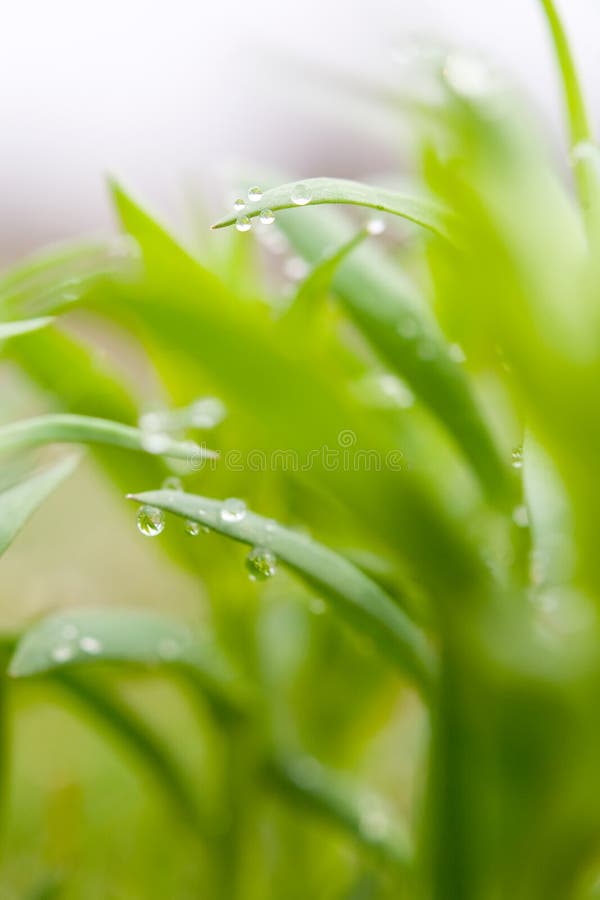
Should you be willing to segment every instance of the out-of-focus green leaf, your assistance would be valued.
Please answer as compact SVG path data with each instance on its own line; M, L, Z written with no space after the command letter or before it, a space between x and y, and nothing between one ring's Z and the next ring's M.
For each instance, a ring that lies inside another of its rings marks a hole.
M490 496L502 503L510 502L514 495L507 464L500 456L490 429L461 367L453 358L448 346L414 289L384 254L375 246L367 245L358 248L341 263L334 276L332 286L344 307L386 363L401 375L425 404L445 425L463 451ZM349 239L349 225L335 213L319 210L312 212L308 223L295 214L288 214L279 221L281 227L299 253L311 263L319 259L323 246L340 245Z
M0 322L0 343L11 338L32 332L46 327L54 321L53 317L40 317L36 318L8 322Z
M339 826L361 844L369 848L402 869L410 868L412 855L407 833L393 822L390 813L379 798L364 795L355 789L351 790L346 783L317 762L313 757L272 755L265 764L265 775L268 785L315 814L323 817Z
M159 738L130 706L124 703L108 685L78 673L62 670L51 672L51 680L78 702L89 715L101 722L115 741L134 753L153 775L155 779L184 820L201 831L206 830L206 824L202 819L193 797L193 789L184 780L175 762Z
M444 237L448 237L451 232L449 225L452 218L451 213L436 203L426 198L409 197L387 189L373 187L354 181L331 178L312 178L305 181L285 184L265 191L259 201L249 201L241 212L225 217L215 224L212 228L223 228L234 224L239 216L246 216L250 219L260 215L262 210L268 209L274 212L298 206L328 204L343 204L356 205L390 213L409 220Z
M150 666L166 665L180 669L193 677L217 706L230 709L237 708L241 689L236 677L229 666L212 645L201 642L188 627L174 619L157 613L109 609L89 610L71 610L51 615L32 626L19 641L9 667L12 677L22 678L72 666L97 662L121 662Z
M264 304L242 301L231 294L213 274L205 270L120 188L115 188L115 198L123 224L142 249L146 277L140 284L97 298L98 309L152 337L152 347L159 346L173 366L191 365L193 374L206 379L230 410L242 433L252 436L246 446L270 461L274 453L291 452L298 461L295 476L349 509L364 528L402 554L426 585L434 585L438 593L469 595L480 577L487 577L464 532L455 530L433 492L409 470L399 473L386 462L395 450L396 431L378 415L363 409L357 418L355 404L336 368L317 367L298 357L299 337L286 343ZM478 468L487 472L491 492L503 492L507 484L505 469L482 422L458 366L447 358L448 378L442 382L438 366L435 392L444 415L457 413L482 454L475 454ZM349 430L356 458L375 453L379 463L362 467L358 479L352 463L325 467L322 451L330 447L337 452ZM346 228L342 235L330 234L315 243L315 261L321 257L323 245L338 246L349 238ZM456 377L466 395L465 406L459 409L452 383ZM393 279L386 299L396 307L397 278ZM376 294L366 285L364 301ZM435 370L419 359L419 365L427 372ZM252 361L241 349L252 346ZM352 259L365 250L363 246L354 252ZM469 409L477 419L470 423ZM381 272L385 267L385 258L381 256Z
M226 503L180 492L168 491L152 491L136 495L130 495L130 499L159 508L209 527L238 541L260 548L266 548L289 566L327 598L353 626L373 639L378 649L391 659L397 667L409 674L423 691L430 689L435 668L435 659L427 638L377 584L342 557L311 539L283 527L263 517L247 512L237 521L228 516Z
M77 457L71 457L62 461L58 464L38 474L32 476L10 488L0 493L0 555L5 551L33 513L46 499L74 470L78 461Z
M126 449L148 452L185 460L217 458L218 454L191 442L174 441L167 436L159 435L160 446L156 449L148 446L148 436L143 431L124 424L98 418L68 414L50 414L15 422L0 428L0 450L17 450L52 443L93 443L106 444Z

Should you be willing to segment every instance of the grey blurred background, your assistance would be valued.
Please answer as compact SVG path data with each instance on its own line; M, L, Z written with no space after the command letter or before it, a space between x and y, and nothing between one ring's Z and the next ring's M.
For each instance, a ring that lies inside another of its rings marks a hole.
M401 85L407 74L398 53L414 36L428 36L483 53L508 71L537 102L551 134L557 137L560 114L555 77L546 32L536 0L304 0L297 2L222 0L102 0L23 0L5 6L0 29L1 221L0 262L6 262L49 241L107 229L111 221L104 176L110 172L169 219L180 215L186 193L216 203L226 166L244 160L286 167L296 175L355 175L383 169L398 159L397 137L373 114L351 115L334 90L316 76L322 68L352 75L357 81ZM599 109L600 85L591 77L600 53L600 0L562 0L561 8L572 38L593 110Z

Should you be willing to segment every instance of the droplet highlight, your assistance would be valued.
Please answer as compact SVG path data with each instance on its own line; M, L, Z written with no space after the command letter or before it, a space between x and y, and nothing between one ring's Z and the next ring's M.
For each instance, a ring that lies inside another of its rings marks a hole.
M312 192L308 185L302 183L298 183L293 187L290 197L292 203L298 206L303 206L309 204L312 198Z
M245 502L243 500L236 498L229 498L223 502L219 515L221 520L226 523L234 523L242 521L246 515L247 509Z
M511 464L513 468L518 470L522 468L523 464L523 449L522 444L512 449L511 458Z
M371 218L367 223L365 227L368 234L372 236L377 236L383 234L386 228L385 222L380 218Z
M260 217L260 222L264 225L268 225L273 224L275 220L275 216L272 210L268 209L263 209L260 214L259 219Z
M262 547L254 547L247 555L245 563L249 576L252 581L264 581L275 575L277 568L277 560L275 555L269 549Z
M164 490L169 490L179 492L183 492L183 485L181 479L176 476L169 476L165 478L160 488Z
M235 226L238 231L243 233L251 230L252 224L250 218L247 216L241 216L236 220L236 224Z
M145 536L157 536L164 530L165 522L164 513L160 509L148 505L144 505L138 510L137 517L137 525L139 532Z
M79 644L81 650L85 653L91 655L98 655L102 649L102 644L98 639L92 636L85 636L80 639Z

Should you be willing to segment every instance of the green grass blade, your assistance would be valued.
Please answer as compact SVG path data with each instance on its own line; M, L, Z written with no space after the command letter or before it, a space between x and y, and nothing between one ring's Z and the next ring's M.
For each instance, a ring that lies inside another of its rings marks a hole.
M180 816L190 825L201 832L206 831L206 826L195 804L191 787L186 784L175 761L157 736L129 705L123 703L107 685L75 673L62 670L52 673L52 680L78 702L93 718L102 723L112 738L140 759Z
M105 662L120 662L154 667L164 665L178 669L190 675L191 680L199 686L215 706L222 710L233 711L240 708L244 692L226 661L213 647L200 641L187 626L173 618L156 613L108 609L70 610L51 615L34 624L19 640L10 664L9 673L16 678L28 677L82 664Z
M19 421L0 427L0 450L18 450L53 443L70 443L103 444L131 450L149 452L146 444L147 436L140 430L124 424L94 417L65 414L51 414ZM176 441L164 436L160 450L160 455L187 460L192 458L215 459L218 454L192 442L184 441Z
M0 343L11 338L23 335L46 327L54 321L53 317L48 316L9 322L0 322Z
M39 254L12 268L0 276L0 308L8 319L18 314L28 317L48 313L70 305L103 279L127 276L136 272L138 264L135 246L119 238L103 242L71 243Z
M451 219L451 214L433 201L426 198L412 197L383 188L378 188L349 180L320 177L300 182L288 183L265 191L260 201L249 201L242 212L226 216L211 227L216 229L233 225L239 216L246 216L252 219L259 215L263 209L269 209L275 212L306 204L294 202L294 192L300 184L309 198L310 205L331 204L355 205L389 213L408 220L429 230L445 238L450 239L449 223Z
M339 266L346 257L367 238L369 233L365 228L346 241L332 252L328 253L316 263L305 279L301 282L291 305L282 320L282 324L289 328L298 329L305 327L310 327L312 318L316 313L320 302L330 289L334 275Z
M410 868L412 854L406 830L393 824L383 801L370 795L366 798L363 792L344 783L341 778L311 757L286 756L279 754L271 757L264 766L266 784L285 799L338 826L358 843L403 870Z
M421 689L426 691L430 685L435 667L434 658L426 637L380 587L345 559L329 549L308 538L248 511L240 521L232 522L223 519L223 502L180 492L166 491L151 491L135 495L130 495L130 499L157 507L171 513L200 523L236 540L253 546L266 547L320 592L343 616L363 633L371 637L378 648L400 669L410 675Z
M332 286L343 307L385 362L402 376L421 400L439 419L453 436L490 497L505 505L514 504L514 489L508 462L500 457L495 441L462 368L451 356L446 342L416 294L401 272L373 243L363 245L342 261L334 274ZM318 261L324 246L338 245L348 240L349 225L332 211L314 210L308 223L300 221L300 217L287 214L281 217L280 226L297 251L310 263Z
M34 512L46 499L74 470L78 461L78 457L70 457L51 468L33 476L0 493L0 556L6 550Z
M593 141L593 132L577 70L566 32L553 0L540 0L550 31L560 72L566 108L571 148L574 152L579 144ZM600 193L600 180L593 160L584 154L575 164L575 178L581 202L584 208L588 208L593 200L597 201Z

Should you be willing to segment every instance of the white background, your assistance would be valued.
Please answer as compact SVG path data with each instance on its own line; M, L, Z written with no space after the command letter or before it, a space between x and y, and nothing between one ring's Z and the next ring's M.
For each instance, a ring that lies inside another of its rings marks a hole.
M382 78L401 85L404 74L392 52L415 32L439 36L459 45L480 50L511 71L539 103L548 122L557 125L559 113L555 78L544 24L536 0L306 0L211 0L16 0L5 4L0 26L0 262L53 239L109 227L110 216L104 183L104 173L111 172L156 208L171 217L186 189L213 199L221 191L219 177L229 161L249 160L284 166L300 176L315 174L356 175L385 167L393 161L392 142L367 117L359 122L345 114L343 104L307 75L312 64L351 73L361 80ZM600 0L562 0L561 7L573 40L594 113L600 103Z

